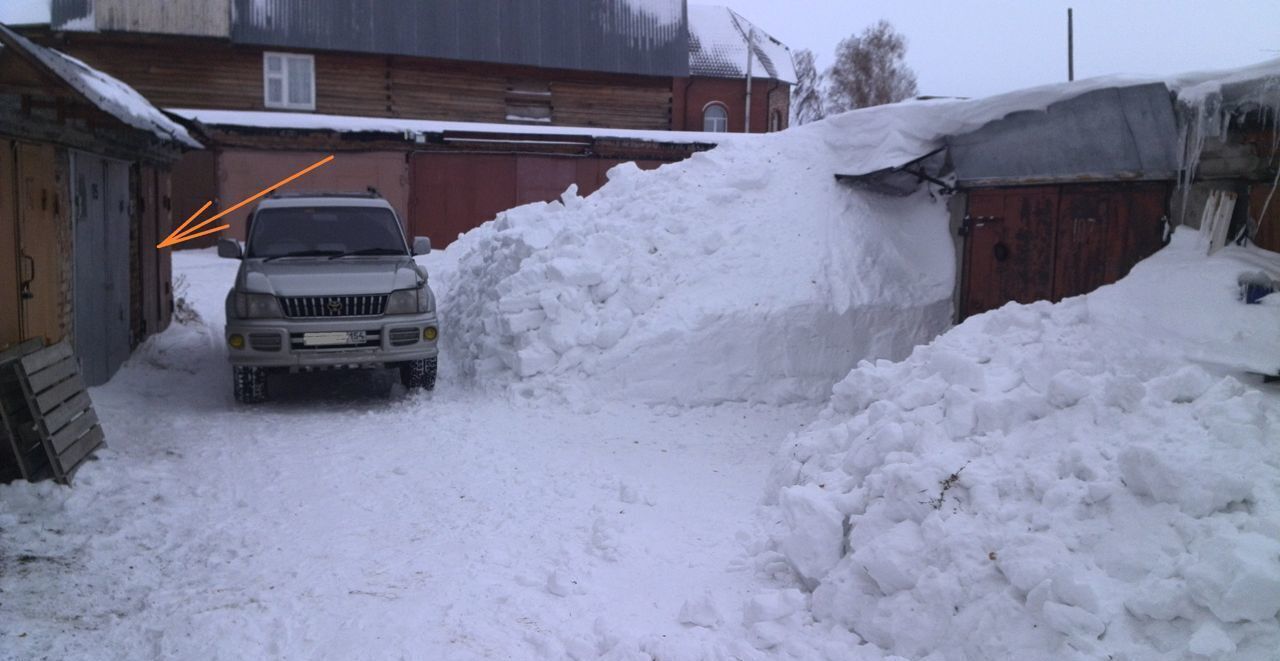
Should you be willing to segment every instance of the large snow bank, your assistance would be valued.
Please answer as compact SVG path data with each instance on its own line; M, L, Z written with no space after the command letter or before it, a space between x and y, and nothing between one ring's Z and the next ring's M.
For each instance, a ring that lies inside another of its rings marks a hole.
M925 193L906 199L885 199L850 191L833 180L830 149L823 132L811 131L728 145L646 173L629 163L611 169L607 186L586 199L569 192L558 202L518 207L462 237L450 251L461 251L456 282L441 306L451 314L444 347L473 376L513 375L531 384L563 386L564 377L590 376L589 387L644 400L701 403L729 400L776 401L824 398L832 385L863 357L904 357L912 347L933 337L950 323L954 261L944 202Z
M1018 110L1041 109L1060 99L1122 82L1113 78L1039 88L977 101L917 101L859 110L781 133L730 142L685 161L645 173L625 164L609 172L609 184L585 200L570 191L561 201L515 208L461 238L458 283L441 305L452 313L444 347L471 376L509 375L535 384L564 386L564 376L590 375L591 387L652 401L703 403L726 400L782 401L820 398L862 358L901 358L949 325L955 266L945 204L924 191L908 199L891 199L844 188L832 179L835 173L857 174L903 164L937 148L946 134L973 129Z
M1240 277L1280 277L1280 255L1232 247L1206 259L1196 233L1181 230L1163 250L1117 284L1059 303L1014 304L971 318L900 362L863 363L836 386L831 404L813 429L790 441L771 488L781 522L773 546L791 568L803 592L794 594L818 622L839 625L864 637L869 659L887 653L929 659L1162 658L1276 659L1280 637L1280 398L1244 384L1221 368L1263 355L1280 368L1280 305L1246 305L1239 300ZM763 622L760 638L781 641L776 622Z

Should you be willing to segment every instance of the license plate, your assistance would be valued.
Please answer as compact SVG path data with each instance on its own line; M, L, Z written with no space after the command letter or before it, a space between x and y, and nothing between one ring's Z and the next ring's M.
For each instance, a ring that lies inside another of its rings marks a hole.
M366 343L366 331L340 331L338 332L312 332L303 334L303 345L308 346L326 346L357 345Z

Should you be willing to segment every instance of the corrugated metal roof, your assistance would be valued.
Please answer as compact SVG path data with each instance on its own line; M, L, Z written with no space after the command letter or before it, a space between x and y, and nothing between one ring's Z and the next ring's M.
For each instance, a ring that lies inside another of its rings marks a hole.
M694 5L688 6L689 58L689 71L692 76L731 78L743 78L746 74L749 42L754 41L751 51L754 56L753 77L770 78L794 84L796 77L791 51L787 46L727 7L716 5Z
M283 47L393 54L544 67L659 76L686 76L688 71L687 34L683 0L408 0L233 0L232 41L239 43Z
M1050 105L1045 111L1019 111L965 135L949 137L946 142L959 185L980 185L1079 180L1108 180L1173 179L1178 171L1177 144L1178 134L1170 91L1162 82L1130 86L1099 89Z

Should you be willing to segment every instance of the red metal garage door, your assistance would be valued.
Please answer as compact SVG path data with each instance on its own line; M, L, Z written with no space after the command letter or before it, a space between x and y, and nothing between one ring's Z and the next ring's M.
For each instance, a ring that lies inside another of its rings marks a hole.
M512 155L414 153L411 164L410 225L413 235L430 237L434 247L443 248L456 239L459 234L475 227L516 204L515 172L516 162Z
M1169 187L1166 183L1043 186L977 190L970 194L961 291L961 318L993 309L1012 301L1056 300L1085 293L1124 277L1137 262L1154 253L1162 245Z
M589 195L606 182L605 172L622 161L613 159L571 158L526 154L477 154L418 152L411 156L410 228L414 235L429 236L434 247L442 248L453 242L459 235L493 218L500 212L522 204L558 199L571 184L579 185L579 195ZM643 170L661 166L659 161L642 161L637 163Z
M1053 251L1055 218L1058 202L1058 187L1029 187L975 191L970 194L965 251L961 312L962 318L999 307L1010 301L1027 302L1049 298L1053 290Z

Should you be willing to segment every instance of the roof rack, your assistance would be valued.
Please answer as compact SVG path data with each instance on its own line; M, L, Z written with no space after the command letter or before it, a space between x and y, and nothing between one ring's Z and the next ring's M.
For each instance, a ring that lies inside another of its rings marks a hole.
M383 197L376 188L371 186L364 191L329 191L325 192L303 191L284 191L276 190L269 193L266 197L272 199L281 199L311 197L330 198L360 198L383 199Z

